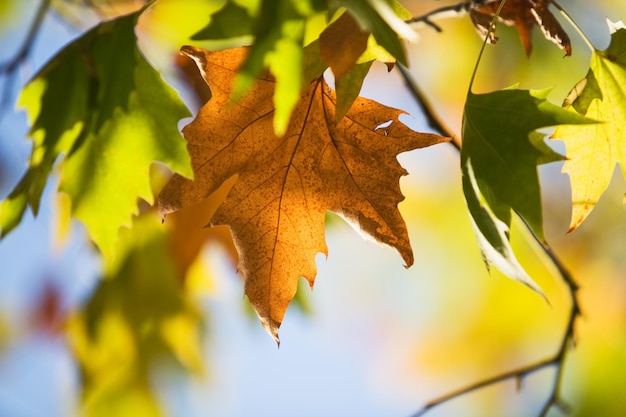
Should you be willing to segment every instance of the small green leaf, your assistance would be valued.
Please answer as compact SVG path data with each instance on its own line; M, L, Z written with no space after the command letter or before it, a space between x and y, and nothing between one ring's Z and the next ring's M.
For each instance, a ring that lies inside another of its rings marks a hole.
M67 46L41 70L25 88L20 98L20 105L25 108L32 123L31 134L34 146L28 171L9 197L0 207L0 226L4 235L18 224L28 204L36 214L43 188L55 162L62 155L60 188L71 197L73 215L85 224L92 238L106 257L111 257L120 226L130 226L131 215L137 212L137 199L142 198L152 204L153 199L149 179L149 166L156 161L164 162L174 171L189 177L193 176L185 143L178 130L177 122L190 114L176 94L147 62L137 48L134 30L139 12L100 24Z
M283 23L285 33L291 33L294 37L286 36L276 42L274 49L266 54L265 60L271 72L276 79L276 88L274 94L274 101L275 109L273 125L277 135L281 136L285 133L291 117L291 113L300 98L301 90L297 88L302 84L303 53L302 42L302 38L304 31L304 21L292 21Z
M364 63L354 65L346 74L335 82L335 86L337 97L337 104L335 118L338 121L343 118L359 95L363 82L373 62L372 60Z
M332 69L335 79L335 86L337 98L336 121L340 120L347 112L359 94L366 76L374 60L385 62L389 66L394 64L396 59L377 43L374 37L367 32L362 30L348 10L333 22L320 34L318 49L321 61L325 62Z
M384 48L377 43L373 36L368 37L368 44L367 48L357 61L357 64L359 64L376 60L385 63L389 66L396 63L396 58L392 55Z
M281 135L286 130L291 112L300 95L303 58L302 44L305 27L305 16L301 14L302 10L309 10L304 7L296 7L291 0L263 0L253 30L255 40L245 61L240 69L232 93L235 98L241 97L251 86L264 68L268 68L276 78L277 86L274 97L276 112L274 116L274 128L277 134Z
M254 19L249 15L249 10L229 0L222 9L211 15L209 24L190 38L196 40L207 40L224 39L251 35L254 23Z
M248 90L259 76L264 68L269 68L271 73L276 79L276 89L273 97L275 108L273 126L277 135L281 136L286 131L292 111L300 96L303 86L308 89L308 80L304 80L302 73L303 69L306 64L303 44L307 22L321 11L326 9L326 0L261 0L259 9L253 29L255 40L245 61L241 67L233 89L233 97L238 98Z
M403 21L411 17L410 13L400 5L397 1L379 0L341 0L340 4L347 8L355 17L363 29L371 32L377 43L383 47L403 65L407 65L406 52L404 45L400 40L398 31L408 35L414 33L408 25L405 25ZM380 12L384 12L382 16Z
M464 112L462 132L463 142L461 157L464 193L486 263L496 265L502 272L540 292L536 285L523 269L515 257L508 239L512 210L516 212L539 238L543 240L543 233L540 189L537 170L537 164L563 159L544 143L536 129L561 124L573 124L590 123L590 120L549 103L546 99L549 91L526 91L514 89L508 89L485 94L468 94Z
M304 48L303 54L302 85L301 90L304 90L309 87L310 82L322 76L324 72L328 67L323 61L320 56L319 45L319 40L317 39Z

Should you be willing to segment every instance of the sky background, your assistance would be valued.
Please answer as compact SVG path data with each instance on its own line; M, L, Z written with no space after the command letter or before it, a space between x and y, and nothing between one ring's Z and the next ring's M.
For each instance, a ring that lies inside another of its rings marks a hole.
M451 146L445 144L400 155L399 161L410 173L401 183L406 200L400 204L413 246L415 265L406 270L398 253L365 240L335 216L327 228L328 259L318 256L318 272L314 292L306 290L310 313L291 306L282 325L280 350L246 308L242 286L225 247L213 245L203 253L208 285L196 298L207 320L204 354L207 371L205 377L187 377L162 366L153 371L153 384L165 406L175 416L388 416L409 417L430 399L477 380L550 355L558 345L568 309L567 292L538 248L526 243L518 224L512 241L523 264L548 295L551 307L530 291L497 273L485 271L462 197L458 156ZM73 416L80 395L78 369L62 336L39 331L31 322L46 287L60 288L62 311L79 309L95 287L100 258L85 241L85 229L73 222L67 239L60 239L56 222L58 211L53 180L44 195L38 218L26 215L20 227L0 242L0 417ZM547 237L582 285L581 298L585 314L578 331L580 346L569 356L563 393L581 416L604 405L606 415L626 409L626 400L620 392L626 380L623 364L626 357L626 218L622 201L625 180L616 175L610 191L580 230L565 236L569 221L569 182L556 163L540 169L544 194ZM481 42L466 18L442 21L443 33L420 29L421 41L408 47L412 74L454 131L459 132L463 100ZM563 60L561 51L536 34L534 54L527 60L514 31L501 28L499 46L488 49L477 78L476 92L494 90L519 82L521 88L554 88L551 98L556 104L587 71L590 54L573 30L566 27L574 42L574 56ZM513 380L465 397L433 410L429 416L524 416L540 407L553 374L548 369L528 377L518 393ZM18 180L29 156L24 113L4 108L0 121L0 196L4 197ZM416 130L428 130L396 70L388 74L384 65L375 66L361 94L409 113L403 121ZM626 18L626 5L613 1L597 2L598 8L582 1L562 2L592 41L602 49L609 43L604 18ZM18 85L24 82L65 43L80 33L57 17L47 17L29 58L18 72ZM180 41L163 25L162 16L146 17L139 37L147 57L174 83L172 69L166 68ZM0 61L10 57L21 43L37 2L27 1L0 20ZM416 16L445 2L406 2ZM172 16L173 27L185 26L192 34L194 24ZM552 145L563 152L563 145L553 141Z

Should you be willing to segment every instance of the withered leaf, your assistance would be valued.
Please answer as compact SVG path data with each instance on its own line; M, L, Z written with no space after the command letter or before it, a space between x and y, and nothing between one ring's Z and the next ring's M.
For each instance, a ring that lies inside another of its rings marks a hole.
M278 330L288 305L294 296L299 278L304 276L312 287L316 273L315 257L317 253L327 254L324 232L325 210L334 211L377 240L396 249L408 267L414 262L405 223L396 205L403 199L399 186L399 178L407 173L398 163L396 155L402 152L439 143L447 139L437 135L414 132L398 120L401 111L384 106L372 100L359 98L341 121L335 122L336 96L321 78L314 81L297 103L284 137L276 137L272 125L274 80L268 75L261 76L248 93L237 102L232 102L230 90L237 71L246 56L247 48L236 48L213 53L186 45L181 51L195 60L212 91L212 97L191 123L184 128L195 176L193 181L175 174L159 195L160 211L166 214L200 201L213 193L229 178L238 176L233 187L212 218L210 225L229 225L239 256L239 270L245 278L245 292L267 331L278 341ZM389 121L389 127L377 129L379 125Z
M532 30L536 24L540 27L546 39L552 41L565 51L567 56L571 55L571 43L569 37L548 7L550 0L507 0L498 16L498 20L510 26L515 26L518 32L527 55L532 52ZM470 11L470 18L481 36L488 36L488 42L495 43L497 39L494 33L489 33L489 26L501 3L501 0L493 0L476 4Z

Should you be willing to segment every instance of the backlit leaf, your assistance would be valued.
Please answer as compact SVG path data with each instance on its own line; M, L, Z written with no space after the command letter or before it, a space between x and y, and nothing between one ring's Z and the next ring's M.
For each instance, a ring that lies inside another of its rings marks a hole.
M583 126L565 126L557 128L553 137L565 141L568 158L562 170L569 175L571 181L573 210L569 231L576 229L585 219L593 209L609 184L617 165L621 165L621 172L626 178L626 29L620 28L612 34L610 44L606 51L593 51L589 71L583 82L574 87L570 94L568 106L572 111L602 122L598 124Z
M358 97L365 78L368 73L373 61L371 61L354 65L341 79L335 81L335 87L337 96L336 111L336 120L339 120L345 116L352 105Z
M28 205L37 213L43 188L57 159L62 158L60 189L71 197L73 215L85 224L92 238L105 256L111 256L120 226L130 226L131 215L137 212L137 198L153 201L149 180L149 166L156 161L164 162L173 170L184 175L192 175L184 142L177 128L178 120L190 114L176 94L147 62L137 48L133 29L140 12L100 24L66 47L44 67L25 88L19 102L26 110L33 125L31 130L34 146L28 171L0 208L0 226L4 235L17 225Z
M251 35L254 24L254 20L250 15L249 10L236 3L231 1L227 1L223 8L211 15L209 24L200 31L193 35L191 39L196 40L206 40L230 38Z
M411 40L417 40L417 34L403 21L412 17L410 13L400 5L397 1L379 0L340 0L340 4L346 7L358 21L362 28L372 33L377 43L387 50L390 54L402 64L407 65L406 52L404 45L398 37L402 35Z
M299 277L305 277L312 286L316 274L315 255L328 252L324 238L324 222L326 209L337 212L365 233L398 250L408 267L414 262L404 221L396 207L403 198L399 186L399 178L407 173L395 159L398 153L438 143L446 139L436 135L413 132L399 121L398 117L402 112L359 97L342 121L335 122L335 95L321 78L313 82L307 92L300 97L284 137L275 136L271 128L272 104L275 82L267 75L258 79L249 93L236 103L231 100L230 88L247 50L242 48L210 53L194 47L183 47L182 51L196 60L213 93L211 100L202 108L194 121L184 128L196 177L194 182L175 175L159 195L160 210L165 214L195 203L211 195L229 178L237 176L232 189L211 220L210 225L229 225L239 256L239 270L245 277L245 292L265 327L275 339L287 307L295 294ZM379 125L389 121L389 127L378 129Z
M255 39L245 63L241 67L232 92L236 98L245 93L251 86L256 78L265 68L269 68L271 72L277 81L277 88L273 97L276 108L273 127L279 136L283 134L287 126L291 112L300 94L301 74L303 63L303 55L302 48L306 19L316 11L316 2L311 0L295 3L290 0L265 0L260 2L260 8L253 24L252 33Z

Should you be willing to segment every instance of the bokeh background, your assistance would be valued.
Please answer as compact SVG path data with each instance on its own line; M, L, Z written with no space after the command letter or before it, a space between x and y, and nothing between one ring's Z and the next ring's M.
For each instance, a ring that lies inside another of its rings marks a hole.
M57 178L50 179L38 217L28 214L19 228L0 242L0 417L68 416L312 416L410 416L431 399L481 379L554 355L563 336L570 307L568 292L554 268L518 222L511 236L521 263L544 290L551 304L497 272L485 270L463 200L457 150L445 144L400 155L400 163L411 173L401 183L406 199L399 206L406 220L415 256L415 266L405 270L398 253L365 240L331 213L327 222L328 259L319 255L315 290L302 287L282 326L280 350L262 328L247 305L226 231L200 229L210 218L211 202L163 224L148 208L130 231L122 231L121 241L129 262L106 270L79 223L68 220L68 202L56 192ZM626 212L623 204L625 181L618 171L599 205L579 229L568 235L570 198L568 177L560 172L561 162L540 167L547 239L581 287L579 295L583 314L576 327L577 344L567 357L562 393L574 416L626 416ZM25 113L13 107L20 87L59 49L98 21L136 8L140 1L58 1L54 1L28 56L12 78L3 77L0 122L0 197L6 197L26 168L30 150ZM573 56L568 58L535 29L533 54L527 59L514 28L498 27L499 44L486 48L473 91L485 92L519 83L521 88L553 88L550 100L559 105L571 87L586 74L591 53L572 27L559 17L573 41ZM464 100L481 42L467 17L440 20L443 33L420 27L421 41L408 46L411 74L451 129L459 134ZM180 92L192 110L198 108L197 96L184 81L175 53L206 21L212 2L162 0L140 20L137 34L144 54ZM429 416L535 416L548 395L555 371L549 368L523 378L520 389L514 379L461 397L432 410ZM383 64L374 66L361 94L409 113L402 121L420 131L430 130L397 70L388 73ZM561 0L562 5L599 50L610 42L606 20L626 19L625 1ZM0 0L0 63L12 58L21 46L40 2ZM455 2L418 0L402 2L416 16ZM173 282L162 259L174 252L184 280ZM566 151L561 141L550 141L555 150ZM557 408L549 416L563 415Z

